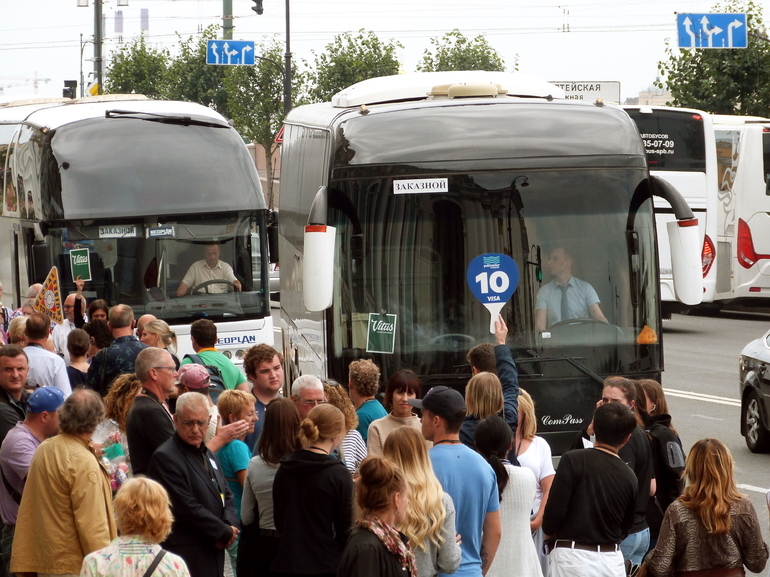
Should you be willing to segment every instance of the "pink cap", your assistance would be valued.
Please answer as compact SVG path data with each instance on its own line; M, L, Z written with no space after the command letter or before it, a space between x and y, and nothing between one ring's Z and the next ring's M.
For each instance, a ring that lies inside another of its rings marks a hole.
M210 376L208 371L203 365L191 363L181 366L178 373L179 383L184 386L191 389L200 389L207 388L210 383Z

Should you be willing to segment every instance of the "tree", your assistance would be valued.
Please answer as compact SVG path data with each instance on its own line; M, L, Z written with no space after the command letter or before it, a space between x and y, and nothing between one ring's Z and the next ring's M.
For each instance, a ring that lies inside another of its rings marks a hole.
M103 93L112 93L127 94L132 93L143 94L150 98L160 98L164 96L169 59L169 52L164 49L156 49L147 45L144 36L140 36L130 44L111 54L111 60L107 71L105 85L103 89Z
M310 92L311 101L329 101L334 94L351 85L370 78L397 74L400 66L396 54L397 50L404 47L397 41L393 40L385 43L373 32L362 29L355 36L350 32L337 35L334 40L326 46L326 51L317 56L314 51L315 63L312 79L315 85Z
M224 85L224 80L227 74L227 66L206 65L207 40L216 39L219 26L214 25L208 27L202 34L197 37L190 36L186 41L182 41L180 36L180 54L172 60L169 69L166 97L173 100L181 100L195 102L212 107L224 116L228 117L228 95Z
M274 207L273 194L273 172L272 159L278 145L275 141L275 137L283 122L284 116L283 91L283 46L274 39L272 42L254 47L258 57L255 66L230 66L224 81L224 86L228 94L228 109L235 127L244 138L262 146L265 154L267 189L265 193L269 208ZM301 96L304 76L292 65L292 100L296 102Z
M445 34L441 39L435 37L430 40L433 50L425 49L422 61L417 67L418 71L428 72L435 71L468 70L505 71L505 63L495 49L491 47L484 36L480 35L471 40L465 37L457 28Z
M669 44L666 49L667 59L658 63L658 69L665 80L656 81L656 86L670 89L672 96L671 105L700 109L713 113L767 116L770 112L770 42L759 37L763 36L762 11L760 6L751 1L747 3L735 0L729 0L714 7L711 12L746 13L748 28L748 47L744 49L680 49Z

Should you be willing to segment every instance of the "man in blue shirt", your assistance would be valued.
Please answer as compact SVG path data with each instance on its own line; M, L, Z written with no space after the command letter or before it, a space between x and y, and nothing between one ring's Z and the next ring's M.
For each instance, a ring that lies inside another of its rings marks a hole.
M423 410L421 419L423 436L434 443L430 456L434 471L443 488L453 499L456 512L456 530L462 537L461 549L462 557L461 565L453 575L460 577L481 577L493 562L502 534L499 507L499 497L495 473L487 462L477 453L460 442L459 434L466 412L464 399L460 393L445 386L431 388L422 399L409 399L409 404Z
M553 277L552 281L543 286L537 294L535 309L535 330L544 331L552 325L565 320L591 318L605 322L608 322L601 310L599 297L594 288L588 283L572 276L573 258L568 250L560 247L552 250L547 263L548 270Z

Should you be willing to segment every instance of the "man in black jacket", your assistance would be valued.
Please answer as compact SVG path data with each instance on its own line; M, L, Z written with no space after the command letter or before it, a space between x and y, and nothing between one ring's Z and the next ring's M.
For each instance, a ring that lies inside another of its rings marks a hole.
M28 359L23 349L16 345L5 345L0 348L0 445L8 432L15 427L17 423L24 420L27 410L27 400L30 394L24 388L28 376L29 368Z
M224 570L224 550L234 543L239 533L232 495L228 487L215 454L205 447L204 438L208 426L209 414L205 397L197 393L185 393L179 397L174 418L176 430L172 437L156 450L150 462L149 476L160 482L168 491L175 519L171 533L162 546L168 550L182 557L185 561L192 577L220 577Z

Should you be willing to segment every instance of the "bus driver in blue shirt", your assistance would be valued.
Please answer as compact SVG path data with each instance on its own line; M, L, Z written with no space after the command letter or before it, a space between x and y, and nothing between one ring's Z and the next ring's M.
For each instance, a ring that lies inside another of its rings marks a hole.
M571 319L585 319L590 318L605 322L608 322L601 310L599 297L594 288L588 283L572 276L573 257L567 249L559 247L551 251L547 264L548 269L554 280L541 287L537 295L535 307L535 329L543 332L556 323Z

